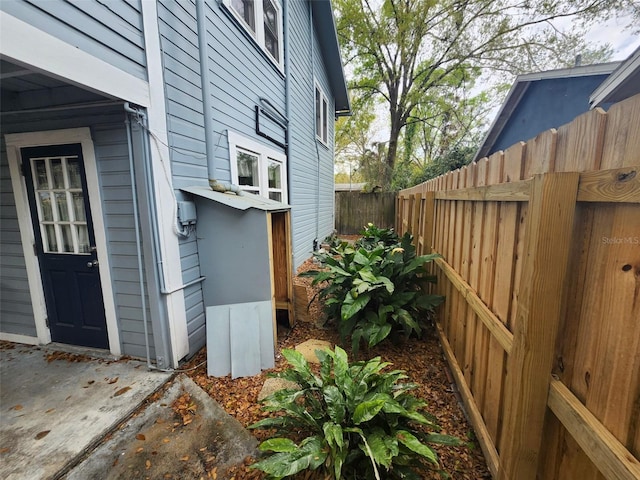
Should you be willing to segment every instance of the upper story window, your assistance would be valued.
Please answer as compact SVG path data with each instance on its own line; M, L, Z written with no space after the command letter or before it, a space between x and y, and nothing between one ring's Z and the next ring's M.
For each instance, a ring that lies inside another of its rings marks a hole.
M283 27L282 9L278 0L223 0L224 4L228 7L235 17L239 19L240 23L251 35L259 45L276 64L282 69L283 63L282 36Z
M316 82L315 89L315 118L316 136L324 145L328 144L328 103L327 98L320 86Z
M228 136L231 165L231 172L232 182L236 183L242 190L277 201L287 203L287 196L286 157L283 153L274 150L249 138L245 137L229 130Z

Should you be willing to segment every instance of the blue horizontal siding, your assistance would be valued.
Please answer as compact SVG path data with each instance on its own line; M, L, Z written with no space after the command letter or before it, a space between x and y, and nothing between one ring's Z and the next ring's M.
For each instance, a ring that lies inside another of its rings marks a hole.
M14 199L12 193L12 187L7 157L3 141L0 156L0 207L0 332L7 333L36 337L36 331L24 257Z
M310 32L309 17L309 4L305 2L291 2L291 63L292 77L297 80L291 83L291 141L289 161L291 166L290 184L292 211L292 237L295 268L311 256L314 238L320 241L332 233L334 227L333 212L333 148L334 126L332 105L333 100L315 31ZM329 103L329 148L317 142L315 134L315 81L321 85ZM313 37L314 64L311 65L311 47Z
M146 79L146 59L144 49L144 37L142 25L141 1L125 2L121 0L97 1L73 0L10 0L0 2L1 10L81 50L142 79Z
M132 198L129 170L128 150L122 106L99 109L33 113L3 118L0 135L3 140L5 133L31 132L90 126L94 144L99 178L109 260L118 326L120 331L122 353L142 358L146 355L142 319L142 301L137 264ZM11 254L7 262L16 265L12 267L0 265L0 329L4 332L35 336L35 327L22 255L16 248L21 245L15 213L13 218L0 218L0 263L6 252ZM2 211L10 213L13 203L13 196L3 143L0 172L2 173L0 180ZM154 357L152 328L149 320L148 327L151 352ZM18 307L7 300L12 296L25 304ZM14 291L7 289L5 278L10 279Z

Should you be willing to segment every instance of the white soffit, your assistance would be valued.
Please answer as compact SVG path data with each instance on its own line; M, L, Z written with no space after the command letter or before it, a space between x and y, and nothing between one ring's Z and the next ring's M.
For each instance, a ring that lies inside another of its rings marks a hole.
M99 93L131 102L144 107L149 107L150 101L148 82L138 78L63 41L7 13L0 11L0 55L8 59L40 72Z

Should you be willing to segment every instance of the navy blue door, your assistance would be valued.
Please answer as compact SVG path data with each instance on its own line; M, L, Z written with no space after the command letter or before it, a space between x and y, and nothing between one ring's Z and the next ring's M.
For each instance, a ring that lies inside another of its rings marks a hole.
M98 263L81 147L80 143L26 148L21 149L23 171L25 176L40 268L46 301L49 328L54 342L108 349L108 339Z

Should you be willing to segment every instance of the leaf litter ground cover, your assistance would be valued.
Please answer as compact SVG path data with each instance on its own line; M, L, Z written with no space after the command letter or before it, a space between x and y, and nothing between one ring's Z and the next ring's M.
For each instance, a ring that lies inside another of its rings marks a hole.
M441 428L441 433L457 436L465 443L458 447L434 447L440 459L442 471L426 468L422 473L424 479L439 479L446 478L466 480L490 478L486 463L471 427L464 414L436 334L432 329L420 339L412 338L400 344L384 342L369 350L361 350L358 359L367 359L379 356L385 361L393 363L392 369L404 369L410 380L419 386L411 393L428 403L427 411L436 417ZM268 373L285 370L289 365L279 352L286 347L291 349L309 339L327 340L333 345L340 344L335 325L325 325L321 306L315 300L309 307L310 322L298 322L293 329L279 328L275 368L252 377L233 379L229 376L218 378L207 376L205 364L187 374L230 414L246 427L266 417L257 399ZM225 478L244 479L263 479L264 473L248 468L252 460L248 459L245 465L235 467L225 474ZM308 297L312 298L315 293L309 278L296 277L294 283L307 286ZM204 348L185 366L197 365L207 358ZM298 273L318 267L309 259L298 269ZM260 442L267 439L267 431L251 430ZM296 479L315 478L309 473L300 472ZM348 344L343 346L349 352Z

